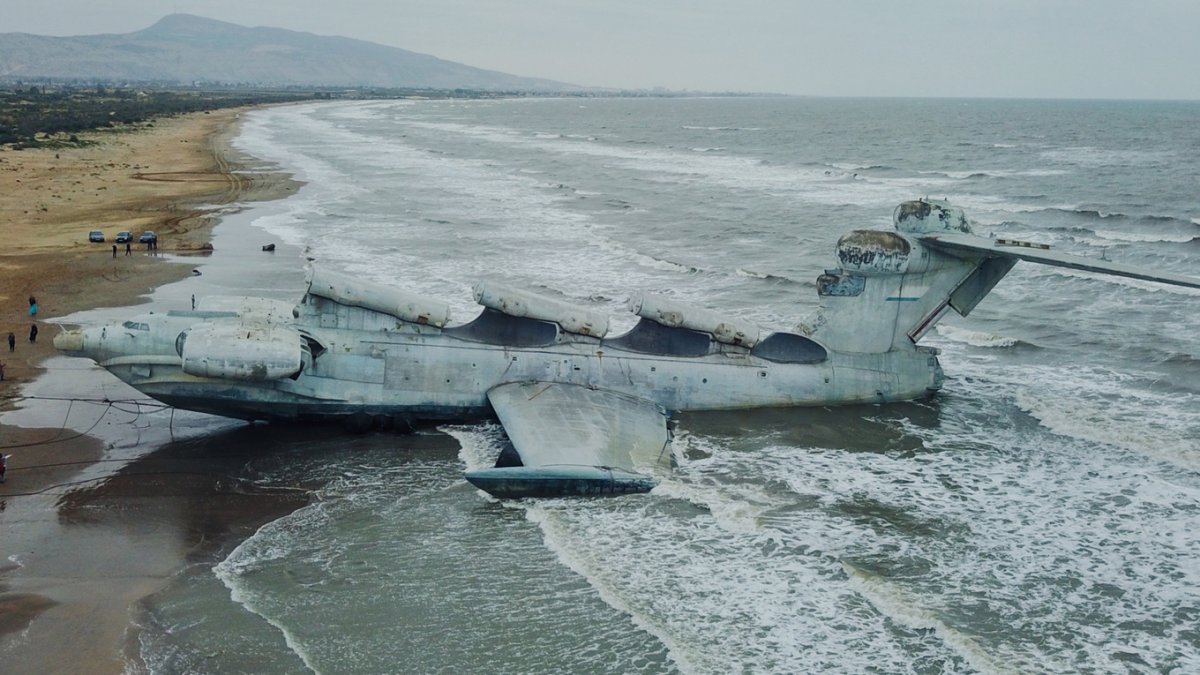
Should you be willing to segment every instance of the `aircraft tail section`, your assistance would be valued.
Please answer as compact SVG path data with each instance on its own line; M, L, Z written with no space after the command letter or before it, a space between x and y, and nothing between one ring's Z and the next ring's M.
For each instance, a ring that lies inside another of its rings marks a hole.
M821 309L808 333L833 350L860 353L876 353L913 348L951 309L966 317L1020 260L1151 281L1200 288L1200 279L1053 251L1043 245L976 236L963 210L940 201L920 200L902 203L894 212L895 231L856 230L840 238L836 250L840 268L827 271L816 280Z

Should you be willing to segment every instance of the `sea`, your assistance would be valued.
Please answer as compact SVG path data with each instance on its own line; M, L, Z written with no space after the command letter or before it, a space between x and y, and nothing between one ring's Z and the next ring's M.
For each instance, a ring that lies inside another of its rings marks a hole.
M251 442L262 446L240 473L263 487L296 486L312 491L311 503L189 563L135 612L137 658L153 673L229 672L404 673L1200 673L1200 291L1021 262L969 316L948 318L922 343L940 349L947 380L933 400L898 404L681 415L672 420L674 468L650 494L614 498L496 501L463 482L463 470L491 465L505 441L497 423L437 426L402 435L194 422L193 449ZM265 108L245 113L235 147L306 182L292 197L250 207L219 228L247 247L274 241L285 272L263 283L251 263L223 273L231 290L298 300L309 263L449 302L455 322L476 316L470 286L489 278L606 311L618 332L636 323L624 304L635 291L652 291L774 330L792 330L818 307L814 279L833 262L837 238L855 228L889 228L898 203L927 196L963 206L980 234L1046 243L1058 251L1200 276L1200 102L776 98L580 98L336 101Z

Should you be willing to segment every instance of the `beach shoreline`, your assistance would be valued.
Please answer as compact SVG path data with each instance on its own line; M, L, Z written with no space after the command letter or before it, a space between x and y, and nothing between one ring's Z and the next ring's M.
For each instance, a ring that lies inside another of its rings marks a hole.
M234 537L246 537L262 524L304 505L307 494L227 488L237 462L215 465L184 450L147 445L136 459L105 460L110 445L99 438L70 430L65 419L60 427L0 426L0 452L10 455L8 481L0 490L0 659L15 672L119 672L139 666L127 644L134 606L163 586L189 559L216 553ZM44 362L56 353L51 344L55 327L43 321L88 309L145 303L150 290L191 276L190 265L178 264L180 256L212 254L212 229L231 206L284 198L301 186L288 175L259 164L232 147L244 108L158 119L135 130L87 132L80 147L0 152L0 216L6 220L6 246L0 254L0 329L16 338L15 348L2 355L5 379L0 384L0 411L39 405L25 396L25 389L45 372ZM158 250L134 243L127 249L111 241L120 230L158 232ZM156 479L131 478L129 466L150 462ZM104 244L87 242L88 231L99 229L106 235ZM105 398L104 392L78 391L79 400ZM38 314L29 315L27 297L37 298ZM42 329L36 342L26 335L34 323ZM195 513L203 513L203 527L197 529Z

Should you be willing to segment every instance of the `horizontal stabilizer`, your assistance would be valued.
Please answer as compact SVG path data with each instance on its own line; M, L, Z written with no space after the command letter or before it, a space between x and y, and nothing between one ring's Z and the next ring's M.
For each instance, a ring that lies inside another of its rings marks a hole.
M981 254L985 257L1002 257L1074 269L1195 288L1200 288L1200 278L1166 272L1158 272L1100 259L1087 258L1060 252L1038 245L1031 245L1021 242L1001 240L995 241L975 236L962 234L940 233L921 237L923 244L959 257L964 253Z
M649 491L655 484L654 479L637 472L637 468L670 463L666 447L670 438L664 410L651 401L613 392L564 383L531 382L500 385L488 392L489 400L521 461L521 467L499 467L469 472L466 478L473 484L499 497L611 494Z

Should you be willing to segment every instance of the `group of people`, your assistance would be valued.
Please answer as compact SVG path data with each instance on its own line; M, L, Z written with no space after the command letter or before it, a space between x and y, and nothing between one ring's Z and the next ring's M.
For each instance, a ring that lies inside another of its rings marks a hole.
M30 326L29 337L29 342L35 343L38 335L38 326L36 321L36 317L38 312L38 306L36 298L33 295L28 298L29 304L28 312L32 322ZM14 332L10 332L7 337L10 352L15 351L16 339Z
M31 322L29 336L29 341L32 343L36 342L38 331L38 327L36 317L38 313L38 304L34 295L28 298L29 305L28 312ZM8 456L0 452L0 483L6 482L7 464ZM10 352L15 351L16 339L14 332L9 332L7 339ZM5 380L5 362L0 361L0 381Z

